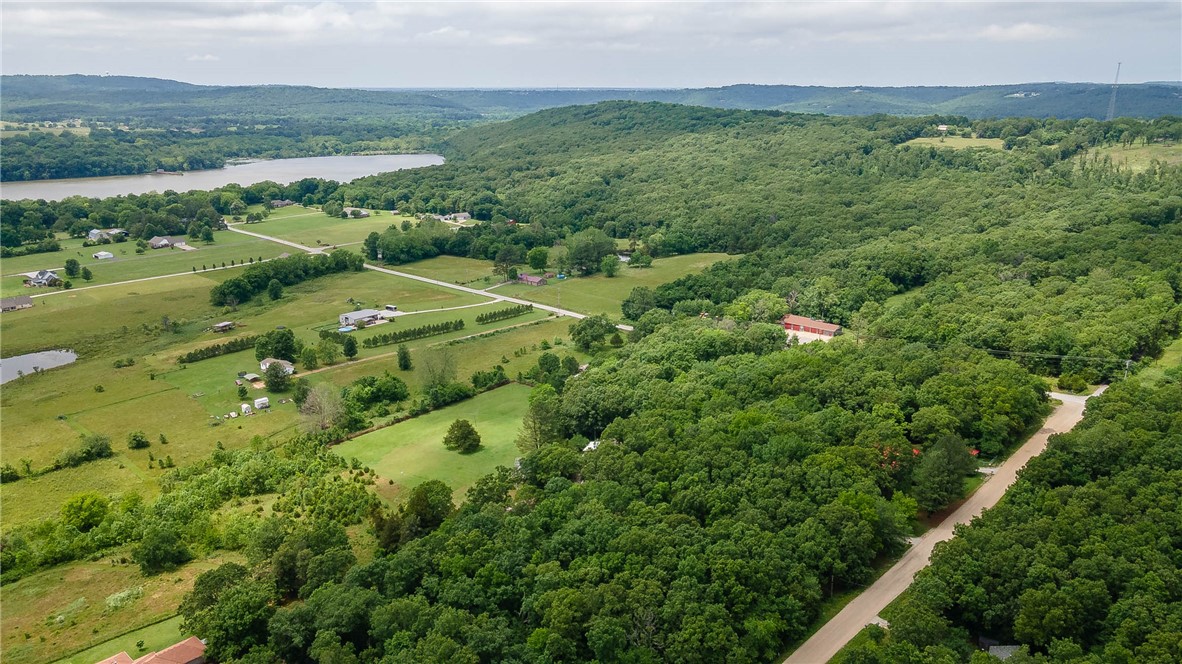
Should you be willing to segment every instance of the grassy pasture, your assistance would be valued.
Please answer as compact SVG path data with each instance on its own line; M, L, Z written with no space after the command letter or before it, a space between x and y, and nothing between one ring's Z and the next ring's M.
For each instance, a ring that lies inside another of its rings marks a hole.
M565 279L561 281L554 279L544 286L533 287L522 284L510 284L496 288L493 292L588 314L605 314L614 319L621 319L620 304L635 287L644 286L652 288L686 275L700 272L714 263L729 257L724 253L700 253L656 259L651 268L635 269L622 266L617 276L610 279L600 273L589 277Z
M958 136L944 136L942 137L921 137L907 141L902 145L927 145L957 149L972 148L982 148L1003 149L1004 141L999 138L966 138Z
M88 283L79 276L70 278L75 288L112 283L156 276L189 272L195 267L199 272L203 265L216 266L233 261L244 261L273 258L293 250L280 244L236 233L222 231L215 234L216 242L209 244L194 241L195 250L187 251L176 248L152 250L148 249L142 254L136 254L136 245L132 241L83 248L81 239L62 240L63 251L3 259L1 271L4 276L0 280L0 292L5 296L46 293L61 289L24 288L22 274L42 269L55 269L61 278L67 279L62 265L68 259L73 258L92 271L94 279ZM91 257L97 251L108 251L116 255L113 259L99 260Z
M98 561L70 563L34 574L4 587L3 659L6 664L38 664L58 660L90 663L125 649L135 657L135 641L143 638L150 649L170 645L181 638L175 622L155 623L174 615L184 593L190 589L196 576L225 562L242 559L232 554L212 557L154 577L143 577L138 566L116 562L129 553L122 550ZM142 596L120 608L108 609L106 599L111 595L136 587L142 588ZM145 634L131 639L129 649L119 634L152 624ZM77 652L93 646L112 650L93 657L94 651Z
M1135 172L1145 171L1155 160L1171 165L1176 165L1182 163L1182 143L1156 143L1148 145L1135 145L1130 147L1112 146L1098 149L1094 153L1102 158L1106 156L1111 158L1114 164L1122 165Z
M354 458L376 470L382 480L393 480L400 489L407 489L431 479L442 480L454 489L456 499L461 499L467 488L498 465L511 465L519 454L514 441L527 406L526 401L531 388L516 383L479 395L467 401L365 435L337 446L334 451L347 458ZM448 428L455 419L469 419L481 435L482 447L474 454L464 455L444 449L442 442Z
M248 230L309 246L325 246L362 242L370 232L383 232L392 224L400 225L405 220L417 223L411 216L397 215L382 211L375 214L372 210L370 218L346 219L329 217L319 210L295 205L273 211L264 221L242 227Z
M396 266L390 266L391 269L416 275L476 288L481 288L495 284L503 278L494 275L490 261L450 256L440 256L433 258Z

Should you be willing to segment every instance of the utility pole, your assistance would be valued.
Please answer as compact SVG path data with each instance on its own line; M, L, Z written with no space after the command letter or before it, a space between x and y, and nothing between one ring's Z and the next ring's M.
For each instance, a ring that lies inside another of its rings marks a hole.
M1112 86L1109 103L1105 120L1109 121L1113 120L1115 109L1118 84L1121 64L1119 61L1114 82Z

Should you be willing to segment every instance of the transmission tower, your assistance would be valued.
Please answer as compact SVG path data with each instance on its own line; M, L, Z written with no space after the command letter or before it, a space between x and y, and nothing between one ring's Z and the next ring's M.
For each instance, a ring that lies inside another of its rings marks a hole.
M1110 121L1113 119L1115 110L1116 100L1121 63L1119 61L1114 82L1112 86L1109 103L1105 120Z

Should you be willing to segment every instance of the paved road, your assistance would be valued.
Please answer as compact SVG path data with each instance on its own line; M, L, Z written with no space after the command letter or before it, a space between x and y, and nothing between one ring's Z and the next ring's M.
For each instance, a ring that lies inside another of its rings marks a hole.
M183 276L199 275L218 270L225 270L240 269L245 267L249 264L243 263L238 265L223 267L212 267L206 270L175 273L147 277L130 280L101 284L57 290L50 292L36 294L29 296L35 298L74 293L91 289L125 285L168 278L173 278ZM266 262L273 259L265 259L260 262Z
M1016 479L1017 473L1027 462L1045 449L1049 436L1071 430L1082 418L1087 397L1052 393L1052 397L1062 401L1062 405L1056 407L1041 429L1009 457L965 503L937 526L923 534L895 565L845 607L785 660L785 664L823 664L829 660L910 585L915 575L928 564L934 545L952 538L954 526L968 522L999 501ZM1103 392L1104 386L1096 394Z
M445 288L489 298L495 301L501 301L524 305L531 305L537 309L577 319L587 318L585 314L552 306L472 288L439 280L394 270L370 264L364 264L367 269ZM271 241L302 250L309 253L325 253L322 249L305 246L278 238L240 229L235 225L230 225L229 229L236 232ZM632 331L632 326L617 324L617 328L626 331Z

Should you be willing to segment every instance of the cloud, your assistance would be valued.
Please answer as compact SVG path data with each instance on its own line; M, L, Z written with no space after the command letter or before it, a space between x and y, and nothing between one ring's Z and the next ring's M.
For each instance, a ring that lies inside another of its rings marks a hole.
M200 55L194 54L187 57L186 60L190 62L215 62L221 60L218 56L211 54Z
M1070 36L1070 31L1053 26L1022 22L1006 26L994 25L987 26L978 33L985 39L995 41L1037 41L1060 38Z

